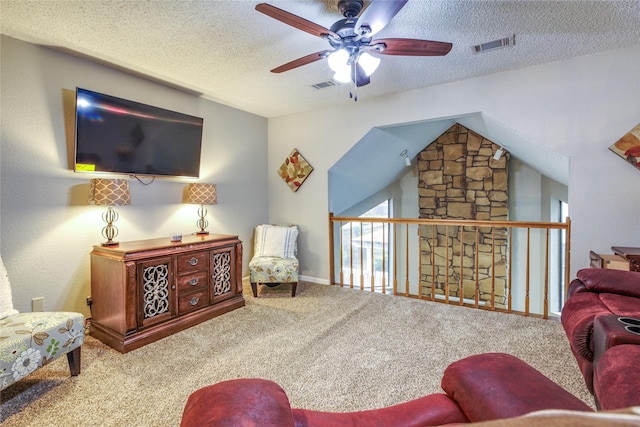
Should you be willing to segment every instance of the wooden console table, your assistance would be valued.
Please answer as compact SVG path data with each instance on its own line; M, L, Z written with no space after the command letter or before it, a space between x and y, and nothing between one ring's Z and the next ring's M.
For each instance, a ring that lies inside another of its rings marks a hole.
M94 246L91 255L91 277L92 319L90 331L91 335L123 353L140 347L245 305L242 293L242 243L236 236L211 234L207 235L187 235L179 242L171 242L169 237L157 239L127 242L112 247Z

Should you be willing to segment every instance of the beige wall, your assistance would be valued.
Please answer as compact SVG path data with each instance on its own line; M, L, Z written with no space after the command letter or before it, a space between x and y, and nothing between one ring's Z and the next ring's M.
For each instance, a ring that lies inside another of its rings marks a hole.
M73 152L73 97L77 86L205 118L200 182L217 183L218 204L209 208L209 229L214 232L238 235L248 249L254 225L267 220L266 158L267 154L267 119L231 108L55 51L1 36L1 81L2 123L0 201L0 239L1 251L12 285L14 304L19 311L31 311L31 299L44 296L46 310L77 310L87 314L86 297L90 295L90 253L92 246L104 240L100 233L103 207L87 206L88 175L74 173L69 167L69 157ZM120 218L116 224L120 232L117 240L126 241L169 236L170 232L190 233L196 230L196 206L181 204L183 188L193 179L157 179L148 186L134 180L130 180L132 205L117 208ZM244 272L248 262L245 255Z
M15 306L22 311L29 311L32 298L44 296L46 309L72 309L87 312L85 302L90 290L89 251L102 240L100 210L83 204L88 178L70 172L62 95L78 86L204 117L205 123L202 182L218 183L219 204L210 208L210 225L215 231L239 235L245 243L245 265L249 259L252 225L264 221L297 223L300 227L299 253L302 277L323 283L328 282L327 170L373 127L484 112L534 143L570 157L569 200L573 222L572 249L572 271L588 265L588 250L607 252L612 244L640 246L640 227L636 224L640 213L640 172L607 151L608 146L640 121L640 46L467 80L381 98L368 99L364 88L357 103L350 101L328 108L268 120L53 51L2 36L1 63L2 143L0 154L0 247L13 284ZM132 205L120 208L120 240L132 240L165 236L171 231L190 232L194 226L193 212L179 203L186 180L164 180L146 186L132 181ZM295 194L275 173L291 148L297 148L316 169Z
M309 112L269 119L269 221L295 223L301 227L301 275L328 280L327 171L373 127L450 117L482 112L513 130L513 135L526 135L527 141L515 140L510 144L539 144L543 150L557 152L570 158L569 186L569 204L573 222L571 267L572 275L579 268L588 267L588 250L607 252L612 244L640 246L640 228L637 220L640 215L640 172L609 152L608 146L640 122L640 46L636 46L452 83L381 98L367 98L365 87L360 94L357 104L351 102ZM297 193L291 193L273 173L293 146L298 148L316 169Z

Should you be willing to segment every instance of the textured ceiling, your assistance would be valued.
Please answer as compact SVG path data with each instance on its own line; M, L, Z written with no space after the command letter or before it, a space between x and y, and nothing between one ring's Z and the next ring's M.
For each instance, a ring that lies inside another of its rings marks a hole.
M328 48L327 42L261 14L254 9L258 1L137 1L27 1L1 0L1 33L23 40L63 49L201 94L206 98L266 117L272 117L350 101L348 84L317 90L311 85L329 80L332 74L324 60L280 74L272 74L269 70L299 57ZM446 57L418 57L382 56L382 62L369 85L357 89L360 99L423 87L638 44L640 40L640 1L462 1L458 0L436 1L411 0L375 38L400 37L452 42L453 50ZM341 17L333 0L285 1L279 0L268 3L328 28ZM516 38L516 46L480 54L473 54L471 46L514 34Z

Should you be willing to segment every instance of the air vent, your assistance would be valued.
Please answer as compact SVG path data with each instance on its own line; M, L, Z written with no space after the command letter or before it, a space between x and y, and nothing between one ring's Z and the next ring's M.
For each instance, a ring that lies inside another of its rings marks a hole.
M318 83L312 85L313 88L318 89L323 89L329 87L335 86L338 84L332 80L328 80L330 81L326 81Z
M488 42L473 46L472 47L474 53L481 53L493 50L511 46L515 45L515 33L514 35L500 39Z

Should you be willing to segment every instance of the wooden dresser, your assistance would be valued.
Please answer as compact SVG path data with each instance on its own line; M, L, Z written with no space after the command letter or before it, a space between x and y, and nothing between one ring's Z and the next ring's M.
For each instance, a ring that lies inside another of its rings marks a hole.
M630 265L629 270L633 271L640 272L640 247L626 247L614 246L610 249L612 249L616 255L623 257L628 260Z
M171 242L169 237L156 239L126 242L111 247L95 246L91 253L91 277L92 319L90 331L91 335L123 353L130 351L187 328L245 305L242 293L242 243L236 236L211 234L207 235L187 235L179 242Z

